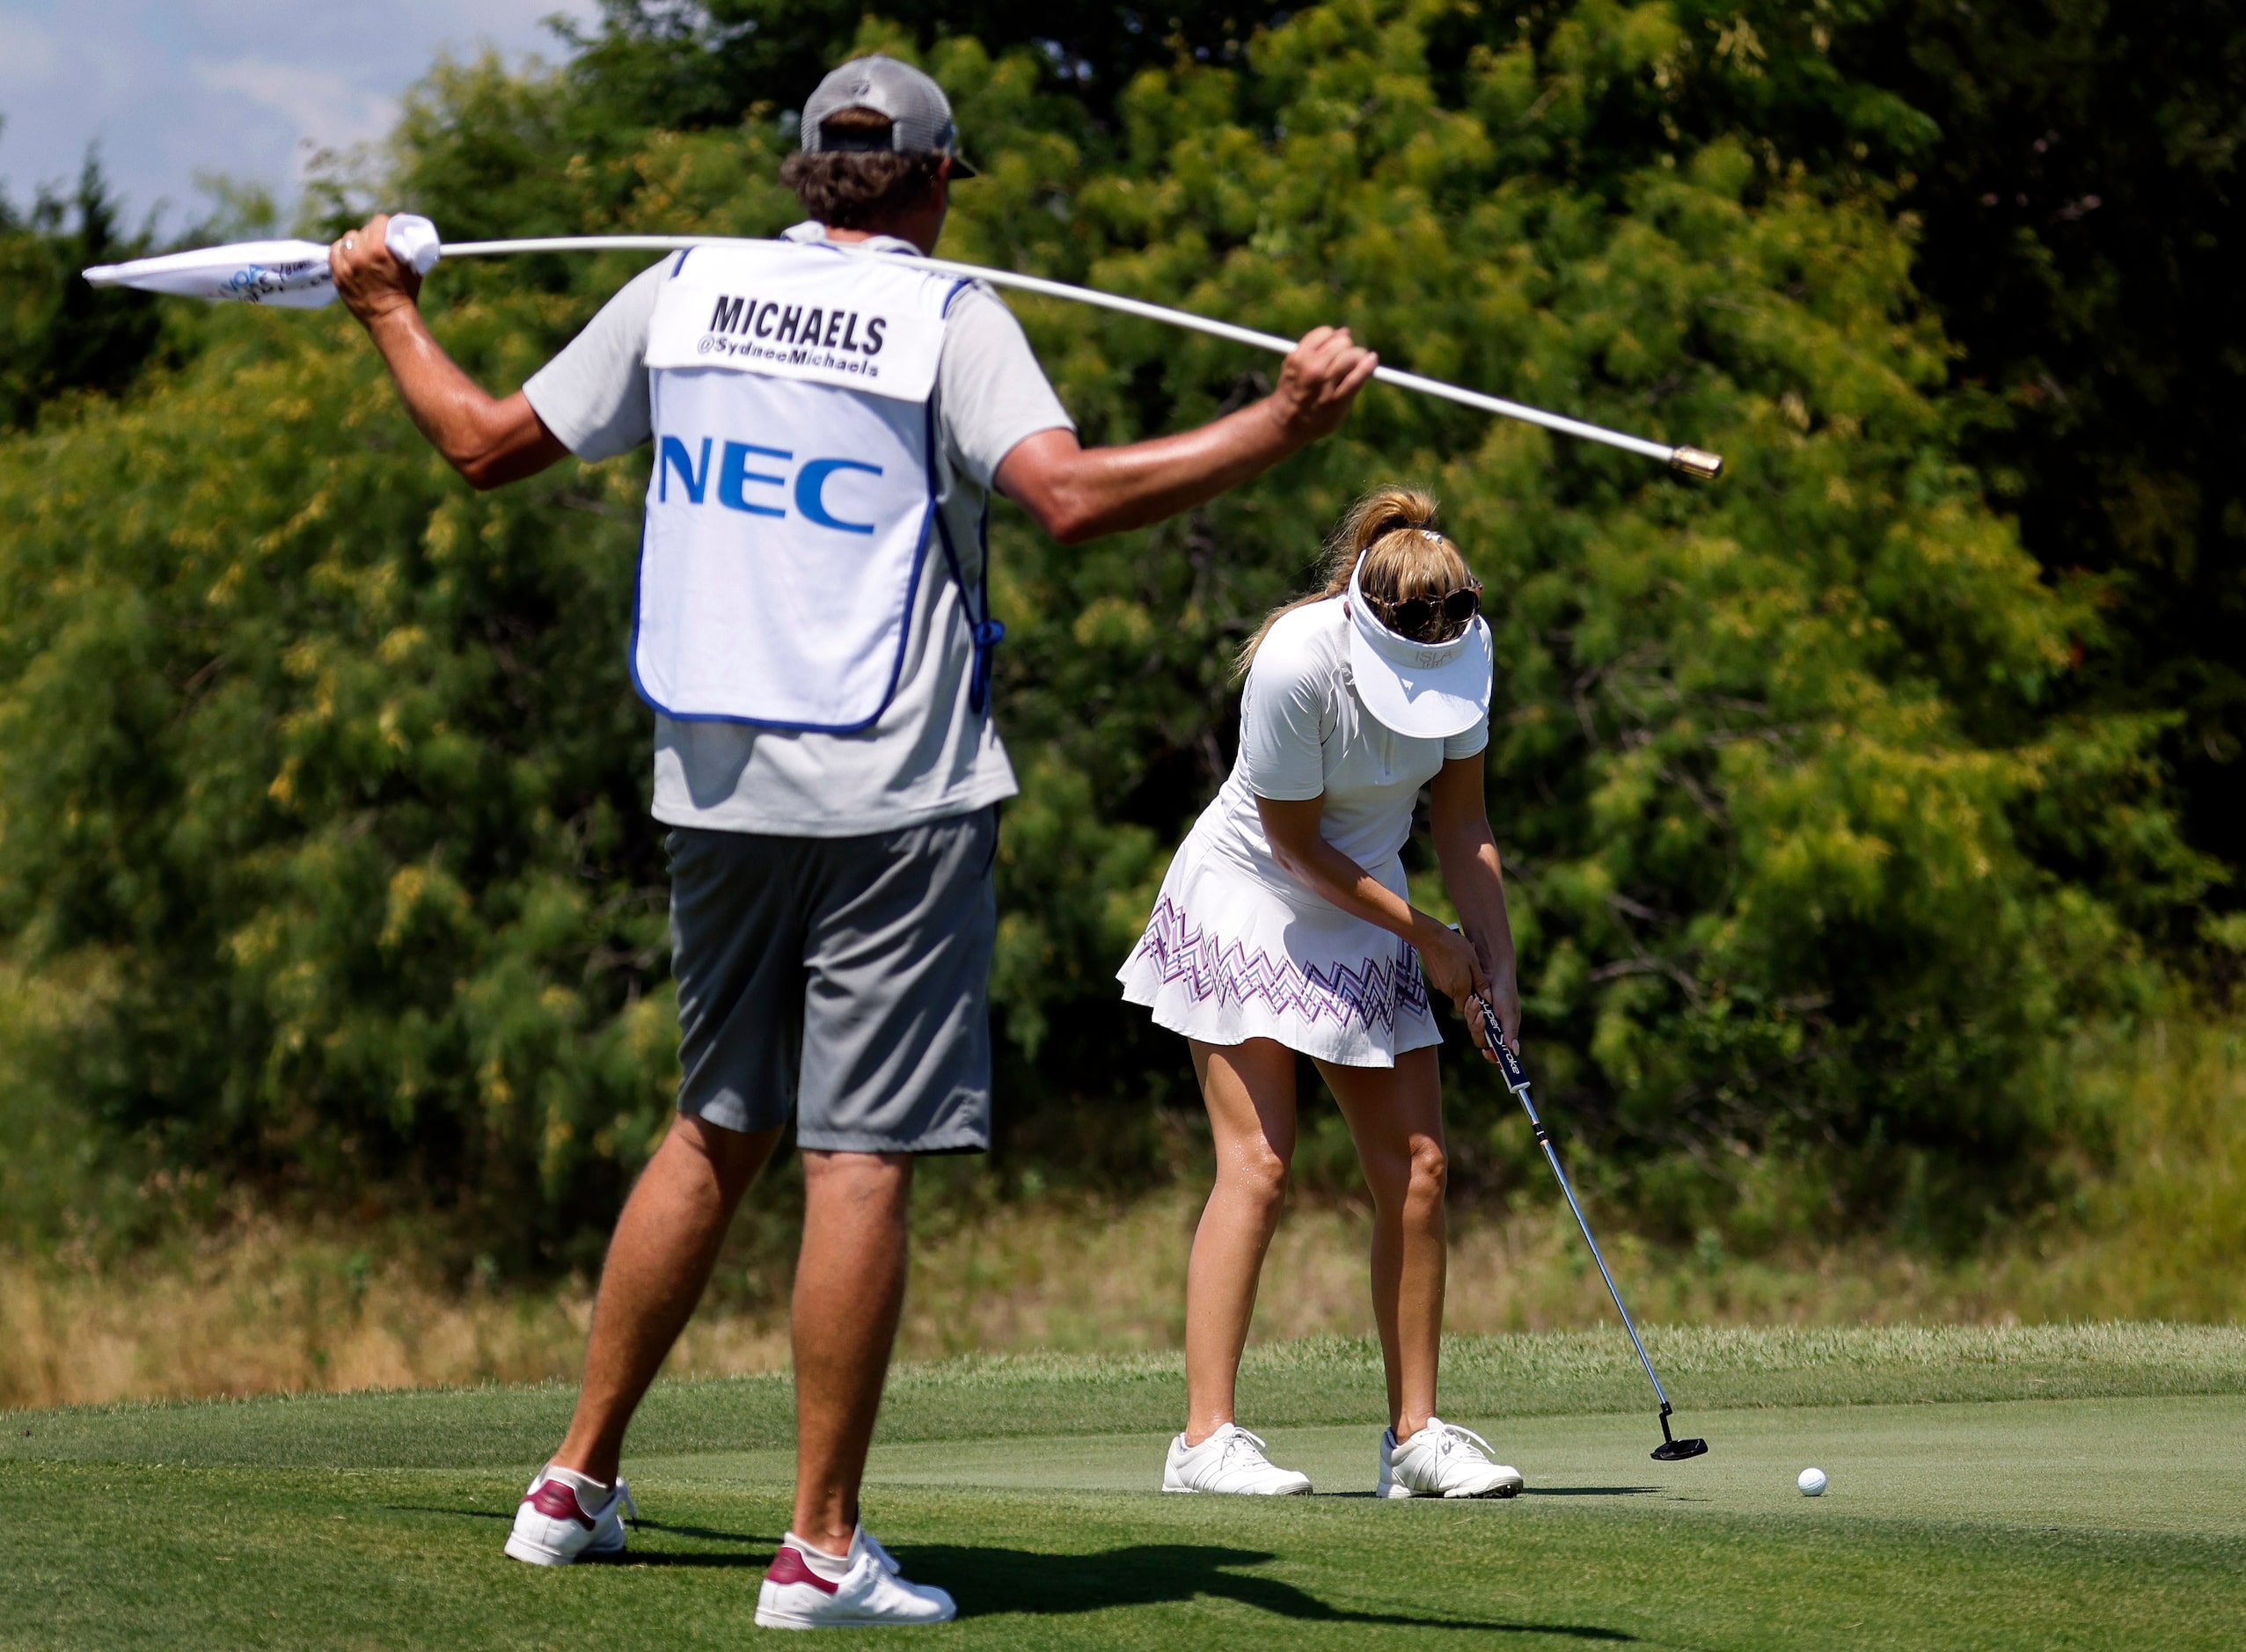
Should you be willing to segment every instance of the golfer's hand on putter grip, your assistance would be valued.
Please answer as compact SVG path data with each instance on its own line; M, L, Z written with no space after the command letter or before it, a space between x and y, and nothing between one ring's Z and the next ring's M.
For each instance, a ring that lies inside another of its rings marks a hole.
M1474 1043L1484 1060L1493 1064L1500 1064L1496 1052L1489 1041L1489 1030L1484 1020L1484 1005L1496 1019L1497 1034L1515 1057L1520 1056L1520 1009L1518 992L1510 983L1469 1002L1463 1012Z
M1454 1005L1469 1023L1474 1020L1474 998L1489 997L1489 972L1482 969L1482 954L1456 929L1438 927L1418 938L1419 964L1432 987ZM1426 918L1419 918L1418 927L1430 923Z
M1520 1005L1518 983L1510 967L1504 969L1494 983L1483 965L1479 950L1455 925L1444 931L1448 941L1420 946L1423 964L1434 984L1451 997L1469 1029L1470 1037L1485 1061L1496 1064L1496 1057L1489 1046L1481 1012L1485 1004L1496 1017L1502 1036L1516 1056L1519 1053ZM1470 983L1457 990L1445 984L1445 973L1461 949L1471 962ZM1439 970L1433 959L1438 951L1445 954L1445 963Z

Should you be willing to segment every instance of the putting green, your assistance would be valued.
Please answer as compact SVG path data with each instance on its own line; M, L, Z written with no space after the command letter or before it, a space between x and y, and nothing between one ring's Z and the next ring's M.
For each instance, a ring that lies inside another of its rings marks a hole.
M2043 1530L2162 1531L2246 1539L2246 1400L2210 1398L1796 1408L1694 1414L1686 1430L1710 1437L1710 1455L1679 1465L1651 1462L1646 1449L1659 1439L1651 1420L1608 1415L1500 1423L1468 1418L1527 1478L1520 1508L1489 1507L1492 1517L1549 1518L1571 1511L1621 1518L1651 1511L1765 1516L1830 1523L1869 1519L1972 1522ZM867 1476L874 1489L912 1487L1157 1495L1167 1436L1095 1436L877 1447ZM1376 1478L1376 1428L1280 1428L1267 1433L1274 1459L1310 1474L1320 1495L1364 1497ZM669 1483L728 1487L779 1498L792 1482L792 1454L771 1451L644 1458L633 1470L650 1498ZM1812 1463L1832 1477L1821 1498L1803 1497L1795 1477Z
M1008 1648L1564 1647L1592 1642L1732 1648L2211 1648L2246 1647L2246 1337L2236 1327L2099 1327L2016 1331L1667 1332L1656 1351L1677 1373L1683 1431L1708 1436L1711 1455L1677 1466L1648 1459L1657 1430L1611 1339L1514 1337L1460 1343L1450 1363L1452 1419L1480 1429L1529 1477L1525 1495L1502 1502L1373 1501L1377 1359L1364 1345L1329 1342L1258 1349L1242 1389L1280 1459L1307 1469L1326 1495L1275 1500L1165 1496L1153 1490L1182 1387L1174 1359L964 1361L900 1372L868 1477L867 1517L912 1572L957 1596L961 1620L911 1637L933 1647ZM790 1474L784 1380L670 1385L652 1396L627 1462L644 1516L623 1562L545 1571L505 1561L499 1547L527 1473L558 1434L570 1396L553 1386L11 1414L0 1421L0 1488L17 1519L0 1584L0 1648L550 1648L575 1652L736 1648L750 1640L756 1587L786 1519ZM1802 1498L1793 1477L1811 1463L1833 1475L1825 1498ZM896 1631L828 1641L896 1647Z

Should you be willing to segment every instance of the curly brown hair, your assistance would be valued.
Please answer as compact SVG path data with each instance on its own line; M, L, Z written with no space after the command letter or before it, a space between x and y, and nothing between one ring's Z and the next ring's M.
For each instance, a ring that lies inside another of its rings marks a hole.
M812 219L832 227L863 230L913 207L938 180L945 157L933 154L906 154L856 147L814 153L799 151L786 157L780 172L781 182L796 192L804 211ZM889 117L862 106L841 109L821 123L821 139L887 140L893 124Z

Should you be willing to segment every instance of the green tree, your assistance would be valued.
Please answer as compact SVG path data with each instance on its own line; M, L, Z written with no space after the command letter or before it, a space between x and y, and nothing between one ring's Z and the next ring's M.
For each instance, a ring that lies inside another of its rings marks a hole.
M574 52L571 73L587 107L610 128L657 127L675 130L729 125L757 108L793 111L858 34L866 9L852 0L604 0L600 25L592 30L562 26ZM1149 10L1116 4L1057 7L1028 0L966 0L965 4L892 0L881 12L886 28L914 49L925 49L940 36L975 38L993 52L1029 47L1047 86L1064 88L1102 119L1136 74L1180 58L1236 64L1258 26L1285 18L1286 7L1246 0L1203 0Z
M5 923L28 956L91 977L73 1056L80 1093L106 1122L182 1161L311 1188L414 1189L465 1204L494 1247L523 1258L574 1237L661 1122L671 1035L659 860L635 764L647 735L616 670L615 616L628 611L635 499L628 475L585 473L493 499L469 495L400 418L374 361L341 318L220 315L208 348L175 382L17 444L5 464ZM553 340L536 295L505 308L453 306L447 332L465 358L487 370Z
M1799 1223L1810 1213L1767 1210L1762 1166L1818 1158L1826 1173L1798 1182L1838 1209L1885 1206L1971 1217L2030 1168L2066 1092L2051 1067L2070 1015L2114 1001L2132 946L2120 914L2188 902L2204 875L2164 815L2144 721L2052 715L2076 640L2097 632L2089 603L2050 588L1959 464L1940 390L1947 349L1908 282L1912 243L1884 189L1850 170L1822 179L1746 133L1677 143L1652 120L1635 163L1610 135L1629 104L1754 108L1768 57L1703 47L1668 6L1576 5L1546 37L1472 48L1447 105L1428 65L1444 8L1335 4L1302 15L1258 44L1254 79L1196 66L1142 77L1124 101L1127 150L1107 167L1001 154L989 191L962 198L965 254L1055 271L1287 330L1339 318L1402 364L1730 454L1731 479L1694 493L1620 457L1374 391L1342 441L1189 521L1083 554L1006 542L1027 614L1015 727L1036 735L1070 815L1079 787L1103 826L1009 918L1008 1009L1032 1036L1072 1020L1090 1033L1064 1071L1092 1089L1113 1036L1095 1004L1137 910L1099 875L1133 825L1172 841L1227 760L1229 645L1306 569L1319 526L1366 481L1394 474L1433 482L1500 604L1501 727L1491 775L1500 838L1513 859L1542 1065L1556 1094L1642 1164L1641 1195L1685 1222ZM1120 438L1212 412L1250 365L1221 347L1032 308L1033 327L1091 435ZM1110 925L1105 950L1080 948L1096 917Z
M2144 718L2065 709L2078 650L2102 641L2093 589L2046 582L1964 464L1942 391L1950 346L1911 287L1912 227L1854 150L1916 117L1839 75L1818 41L1664 4L1547 5L1501 40L1465 40L1440 0L1332 0L1256 37L1237 64L1182 59L1136 75L1104 126L1054 81L1050 54L942 40L926 59L952 91L986 176L960 191L944 251L1291 330L1343 320L1397 363L1728 454L1730 479L1694 490L1630 457L1375 389L1342 436L1183 521L1065 552L1004 509L996 525L1001 717L1025 784L1001 844L1002 1162L1141 1174L1160 1159L1154 1105L1185 1090L1182 1049L1116 1001L1113 978L1174 844L1230 764L1236 642L1308 573L1322 528L1367 484L1399 477L1430 484L1490 592L1501 667L1490 789L1526 958L1533 1057L1547 1093L1603 1150L1606 1186L1679 1230L1720 1221L1745 1237L1881 1216L1955 1234L2033 1193L2074 1102L2063 1065L2070 1027L2125 1007L2147 980L2133 934L2197 895L2205 870L2175 837ZM36 980L83 982L73 1060L102 1117L172 1153L322 1190L376 1186L445 1204L520 1261L582 1255L662 1124L675 1076L658 832L644 814L648 729L622 668L643 459L558 470L501 495L473 497L421 444L345 318L234 311L211 318L201 353L123 407L96 406L0 446L0 930ZM770 233L794 215L774 177L790 138L761 108L736 125L584 141L584 70L512 77L490 62L440 69L400 125L392 194L448 226ZM1038 301L1019 308L1088 440L1121 440L1199 420L1255 388L1269 362L1151 325ZM438 333L487 384L517 384L635 266L553 259L441 267L428 295ZM1525 1151L1494 1085L1461 1070L1455 1116L1467 1180ZM1766 140L1773 99L1828 109L1821 160ZM918 53L909 28L869 22L858 41Z
M74 391L117 394L132 382L158 348L163 327L156 300L145 294L91 289L78 277L84 267L141 256L149 249L150 235L127 236L120 227L120 208L91 151L68 201L43 188L26 212L0 194L0 430L29 426L45 404Z
M2081 703L2170 716L2162 753L2176 769L2190 837L2235 869L2246 863L2246 680L2235 637L2246 610L2246 342L2235 296L2246 285L2239 164L2246 131L2246 8L2218 0L2051 0L1991 7L1898 0L1840 33L1835 53L1850 75L1883 84L1935 118L1940 135L1895 157L1910 179L1901 200L1924 223L1915 277L1959 348L1951 376L1981 409L1963 445L2050 574L2096 574L2112 606L2076 690Z

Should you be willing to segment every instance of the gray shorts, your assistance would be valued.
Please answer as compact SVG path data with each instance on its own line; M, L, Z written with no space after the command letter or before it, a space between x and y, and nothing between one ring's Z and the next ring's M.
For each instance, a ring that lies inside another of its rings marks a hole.
M927 1153L983 1151L989 1147L991 1073L987 983L995 935L996 807L887 833L830 840L682 828L671 831L673 962L682 1030L679 1112L738 1132L777 1129L795 1115L799 1145L814 1150Z

